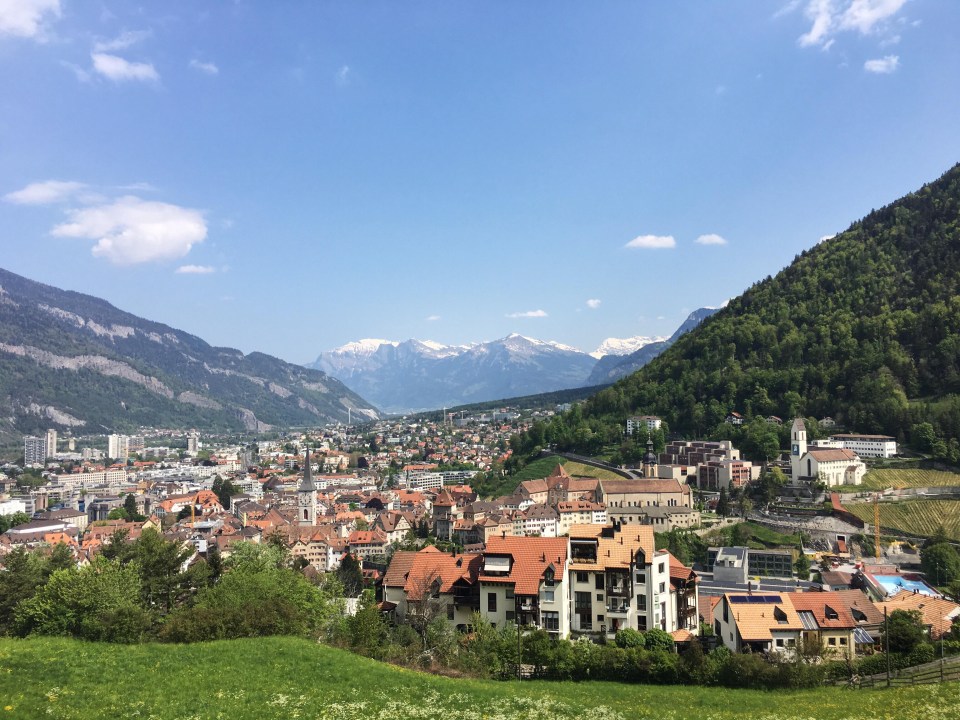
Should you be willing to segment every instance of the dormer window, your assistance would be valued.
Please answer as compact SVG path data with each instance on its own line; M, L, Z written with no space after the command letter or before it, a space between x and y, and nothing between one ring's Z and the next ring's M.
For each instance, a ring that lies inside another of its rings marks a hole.
M774 608L774 618L778 624L788 624L788 619L787 614L778 606Z
M827 619L836 620L840 618L836 610L829 606L825 604L825 616Z

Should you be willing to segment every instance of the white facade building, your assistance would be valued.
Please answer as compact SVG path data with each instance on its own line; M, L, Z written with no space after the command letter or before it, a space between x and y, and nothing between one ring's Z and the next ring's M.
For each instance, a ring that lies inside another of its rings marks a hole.
M897 443L895 438L889 436L879 435L851 434L835 434L830 436L830 440L839 443L842 448L851 450L861 457L869 457L890 458L897 455Z

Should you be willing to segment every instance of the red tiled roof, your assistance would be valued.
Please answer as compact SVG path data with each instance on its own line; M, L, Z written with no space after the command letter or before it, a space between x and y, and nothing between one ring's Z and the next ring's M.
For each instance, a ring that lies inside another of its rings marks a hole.
M539 593L539 588L545 571L552 565L557 577L562 577L567 559L567 538L544 538L511 536L503 537L493 536L487 542L487 555L511 555L513 559L509 576L503 577L481 575L480 580L486 582L508 582L513 584L515 593L521 595L535 595Z

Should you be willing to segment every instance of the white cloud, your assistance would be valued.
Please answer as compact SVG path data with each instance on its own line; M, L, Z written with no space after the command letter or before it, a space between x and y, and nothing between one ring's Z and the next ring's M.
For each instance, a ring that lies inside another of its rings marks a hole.
M116 82L131 80L144 81L158 81L160 76L152 65L148 63L132 62L115 55L93 52L91 56L95 71L107 78Z
M214 76L219 74L219 69L217 65L211 62L203 62L196 59L192 59L189 64L190 67L208 75Z
M350 76L351 70L349 66L344 65L339 68L336 74L336 80L337 84L341 86L346 85L350 82Z
M125 31L116 38L109 41L101 41L94 44L93 49L95 53L110 52L126 49L138 43L151 35L151 31Z
M869 60L864 63L864 69L869 72L877 74L889 74L894 72L899 66L899 57L895 55L888 55L883 58Z
M862 35L869 35L886 30L889 26L889 20L899 12L905 4L907 0L808 0L803 12L811 23L810 30L799 37L798 42L802 47L819 46L827 50L833 43L833 36L841 32L857 32ZM792 3L783 8L778 16L796 8L798 4Z
M84 238L97 241L92 251L95 257L103 257L118 265L126 265L184 257L195 244L203 241L208 233L206 223L200 211L166 203L145 201L133 196L125 196L111 203L70 211L70 221L53 227L52 234L61 237Z
M593 298L587 300L586 303L587 307L591 309L597 309L600 307L602 300Z
M439 321L442 317L439 315L431 315L426 318L426 321L431 322Z
M865 35L870 33L877 27L896 14L905 4L907 0L853 0L840 19L840 29L856 30Z
M32 183L20 190L8 193L2 197L7 202L25 205L41 205L62 202L70 199L87 187L84 183L68 181L48 180L48 181Z
M825 235L820 237L818 241L818 244L825 242L832 239L837 236L835 235L837 234L833 234L829 235Z
M178 267L175 271L176 274L212 274L216 272L215 268L211 266L193 265L185 265Z
M830 32L834 23L835 4L833 0L810 0L804 11L806 16L812 21L812 26L808 32L800 36L798 41L801 46L807 46L820 44L825 41Z
M44 36L44 25L46 21L61 17L60 0L0 0L0 35L7 35L42 40Z
M542 318L548 316L546 312L538 308L537 310L517 312L507 314L506 317L511 318Z
M73 63L64 60L60 61L61 66L70 70L75 76L78 81L86 83L92 79L91 74L85 69Z
M726 239L717 234L703 234L696 238L695 243L702 245L727 245L728 243Z
M676 243L675 238L671 236L641 235L628 242L624 247L631 248L656 249L671 248L675 247Z

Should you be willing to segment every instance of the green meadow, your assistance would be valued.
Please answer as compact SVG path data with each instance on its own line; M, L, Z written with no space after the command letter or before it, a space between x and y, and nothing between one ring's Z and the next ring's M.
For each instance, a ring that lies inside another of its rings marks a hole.
M498 682L444 677L401 669L300 639L265 638L182 645L143 644L129 646L98 644L58 638L33 638L24 640L0 639L0 718L104 718L265 720L295 718L328 718L336 720L414 718L452 720L576 718L580 720L627 720L635 718L719 720L729 718L819 720L870 718L945 720L960 717L960 684L929 685L888 690L850 690L839 686L806 691L757 691L675 686L651 686L593 682Z

